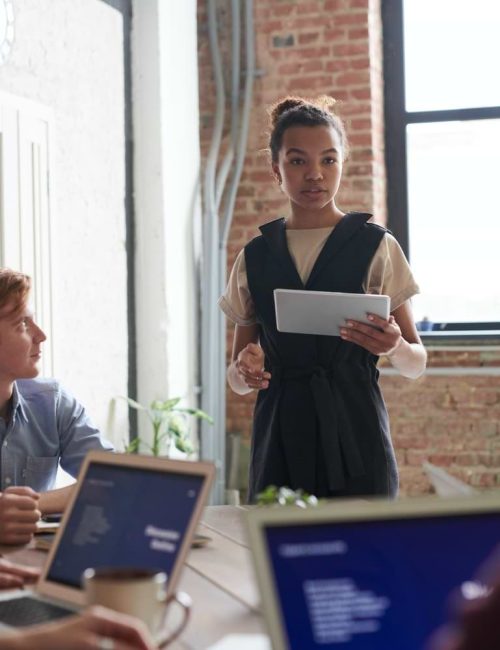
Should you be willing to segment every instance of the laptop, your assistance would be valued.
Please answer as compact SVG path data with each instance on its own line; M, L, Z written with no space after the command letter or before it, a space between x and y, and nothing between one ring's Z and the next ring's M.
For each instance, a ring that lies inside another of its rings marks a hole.
M78 481L52 545L42 574L34 590L18 590L0 593L0 620L3 625L18 627L61 618L75 612L84 605L84 593L81 583L81 575L86 568L105 566L130 566L162 569L168 576L167 593L174 591L214 476L214 467L212 463L175 460L148 456L92 451L87 455L80 471Z
M370 312L387 320L390 312L390 299L387 295L346 293L319 291L279 289L274 289L274 295L276 322L278 331L288 333L340 336L340 328L345 326L347 319L360 321L373 326L367 317Z
M500 541L500 493L450 499L403 499L398 501L336 502L304 510L293 507L256 508L247 513L247 524L263 612L274 650L422 650L432 633L448 620L451 596L461 592L464 597L484 592L487 587L477 577L478 569L495 550Z

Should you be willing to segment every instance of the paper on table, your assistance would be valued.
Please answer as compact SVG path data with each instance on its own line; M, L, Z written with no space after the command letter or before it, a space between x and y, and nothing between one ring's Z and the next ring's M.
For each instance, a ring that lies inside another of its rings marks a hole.
M232 634L224 637L214 645L210 646L207 650L235 650L236 647L239 650L272 650L269 638L263 634Z
M60 522L46 522L42 520L37 522L36 534L41 533L47 533L56 532L60 525Z

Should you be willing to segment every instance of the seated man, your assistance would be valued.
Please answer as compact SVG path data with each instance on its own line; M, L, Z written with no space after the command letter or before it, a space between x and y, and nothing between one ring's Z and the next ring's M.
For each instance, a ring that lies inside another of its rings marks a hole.
M41 346L46 337L44 333L36 324L27 303L31 282L28 276L5 268L0 270L0 488L0 543L23 543L29 539L41 513L63 511L72 487L53 490L58 464L72 476L76 476L86 454L90 449L111 450L112 446L91 423L83 407L53 379L35 379L39 373L38 364L41 357Z

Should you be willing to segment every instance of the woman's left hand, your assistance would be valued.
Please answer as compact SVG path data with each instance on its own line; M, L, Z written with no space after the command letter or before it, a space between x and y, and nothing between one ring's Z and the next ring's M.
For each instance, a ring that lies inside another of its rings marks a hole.
M340 333L342 339L359 345L375 355L386 355L391 353L399 346L403 339L400 328L394 317L390 315L388 321L373 314L369 314L368 318L374 325L369 325L353 320L346 320L346 326L341 328Z

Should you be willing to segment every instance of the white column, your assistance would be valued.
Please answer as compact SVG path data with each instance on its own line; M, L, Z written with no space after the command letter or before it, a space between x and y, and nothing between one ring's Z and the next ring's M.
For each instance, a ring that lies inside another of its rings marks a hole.
M193 406L197 355L197 346L195 326L197 314L196 287L192 259L193 213L199 214L198 180L199 172L199 136L196 1L190 0L175 3L158 0L134 0L132 37L135 221L136 237L136 300L138 391L139 402L148 403L153 399L182 396ZM149 430L141 427L141 436L149 436Z

